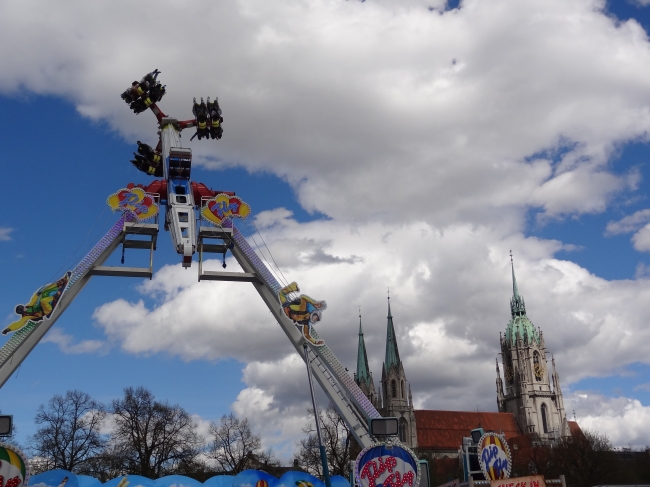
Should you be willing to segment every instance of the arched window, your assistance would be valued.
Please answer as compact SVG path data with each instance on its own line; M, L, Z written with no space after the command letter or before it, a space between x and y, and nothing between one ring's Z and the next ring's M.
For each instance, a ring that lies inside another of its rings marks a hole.
M398 425L398 429L399 437L400 441L406 444L408 444L407 437L408 439L408 425L407 421L403 418L400 418Z
M404 399L405 397L405 392L404 381L401 381L401 398Z
M395 380L392 380L391 383L391 395L393 398L397 398L397 385Z
M547 413L547 409L546 404L543 403L541 409L542 422L543 430L544 433L548 433Z

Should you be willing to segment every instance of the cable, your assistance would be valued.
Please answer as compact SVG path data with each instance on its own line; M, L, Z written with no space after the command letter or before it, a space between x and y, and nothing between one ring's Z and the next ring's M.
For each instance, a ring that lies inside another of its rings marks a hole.
M97 217L94 223L76 249L72 252L68 258L59 268L48 280L47 282L52 282L60 276L64 269L67 269L75 257L77 253L82 247L86 245L92 232L97 228L98 224L103 217L106 212L106 207L104 207L98 218Z
M264 262L266 266L278 281L282 282L282 280L278 274L273 270L273 268L270 263L266 258L264 254L254 237L254 235L251 235L251 237L256 246L261 258ZM287 284L285 281L283 284L285 287Z
M284 280L285 285L288 285L288 282L286 278L279 267L274 259L270 250L266 244L261 234L257 228L254 222L254 221L251 220L251 222L261 239L276 267L282 276Z

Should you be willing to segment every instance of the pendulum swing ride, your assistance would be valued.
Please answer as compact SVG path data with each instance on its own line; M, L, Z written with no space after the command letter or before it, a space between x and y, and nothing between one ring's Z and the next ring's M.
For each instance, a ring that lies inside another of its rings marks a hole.
M153 70L122 93L121 97L136 114L149 110L156 116L160 137L156 148L140 142L131 162L141 171L157 178L146 186L130 184L110 196L107 201L111 208L122 213L118 220L81 261L61 278L38 289L27 304L16 306L15 311L19 318L3 330L2 334L11 336L0 350L0 388L6 382L93 276L153 277L153 257L159 231L159 210L164 206L164 229L170 233L174 248L181 257L182 267L189 268L192 264L193 256L198 253L198 280L251 282L299 354L311 368L314 376L362 448L370 447L375 440L370 433L372 420L382 418L312 326L320 321L327 304L300 293L296 282L282 286L233 223L233 218L247 218L251 208L233 192L211 190L206 184L191 181L192 151L181 146L180 134L184 129L197 128L192 138L219 140L223 134L223 116L217 98L192 102L193 119L181 120L165 115L157 104L166 93L166 88L156 79L161 72ZM104 266L105 261L121 244L123 248L149 250L149 267ZM203 269L204 253L222 254L224 259L228 251L235 257L243 272L208 271Z

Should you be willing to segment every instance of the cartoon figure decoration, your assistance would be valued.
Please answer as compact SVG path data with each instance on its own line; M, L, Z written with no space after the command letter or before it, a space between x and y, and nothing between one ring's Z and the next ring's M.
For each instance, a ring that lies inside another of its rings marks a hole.
M509 448L504 436L491 432L484 434L479 440L477 449L480 467L486 479L493 480L506 479L510 477L511 469L511 456Z
M121 189L107 198L107 203L113 211L119 210L132 212L139 220L144 220L152 217L158 214L159 209L153 198L145 193L143 189L135 186L133 183L129 183L126 188Z
M29 479L29 473L26 458L20 450L13 446L4 443L0 443L0 477L3 481L2 483L3 487L26 487Z
M322 346L325 342L321 339L314 339L311 335L312 325L322 320L322 313L327 307L326 301L317 301L306 295L302 294L298 296L297 294L300 290L296 282L293 282L279 291L279 297L284 313L301 329L304 337L315 346Z
M53 283L47 284L38 289L33 295L29 302L25 305L20 304L15 307L15 313L19 315L20 319L12 323L1 332L4 335L18 330L24 327L28 322L39 323L45 318L49 319L56 307L65 290L71 275L70 270L61 278Z
M251 210L250 206L238 197L222 193L217 195L213 198L207 201L207 204L202 208L201 215L207 220L216 225L221 225L224 220L228 218L232 219L235 217L244 219L250 214Z
M417 487L419 483L419 463L417 458L410 449L404 446L382 443L363 449L358 456L355 465L355 474L360 487Z

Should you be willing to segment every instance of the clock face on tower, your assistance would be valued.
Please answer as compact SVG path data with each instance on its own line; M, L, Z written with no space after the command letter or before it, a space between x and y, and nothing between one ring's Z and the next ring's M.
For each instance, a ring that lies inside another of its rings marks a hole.
M535 364L533 369L536 380L541 381L543 376L544 370L542 364L538 363L536 364Z

